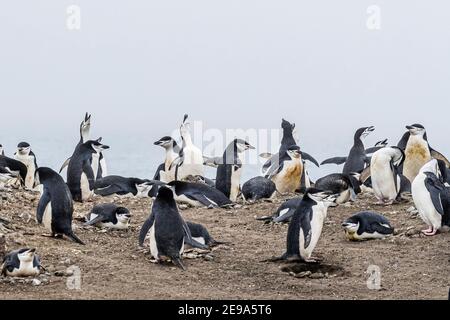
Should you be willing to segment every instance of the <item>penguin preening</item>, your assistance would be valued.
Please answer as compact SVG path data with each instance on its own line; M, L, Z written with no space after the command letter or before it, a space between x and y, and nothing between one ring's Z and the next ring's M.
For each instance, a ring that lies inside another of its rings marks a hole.
M377 213L365 211L356 214L344 221L342 225L345 231L346 235L348 239L354 241L358 241L374 239L381 239L394 234L394 230L389 221L383 216Z
M90 199L94 195L95 179L95 172L97 172L99 164L99 159L98 154L109 148L109 146L102 144L100 139L96 140L90 140L77 146L69 163L67 175L67 184L72 194L73 200L79 202L83 202Z
M243 162L243 154L247 149L256 149L247 142L241 139L234 139L227 147L223 155L221 163L218 165L216 179L216 188L227 196L232 202L236 202L238 196L240 191L240 181Z
M366 167L370 163L370 159L368 158L367 154L375 151L379 148L385 147L382 143L378 146L371 148L366 152L362 139L366 137L375 130L375 127L371 126L358 129L354 136L354 143L347 157L336 157L328 159L322 162L321 165L328 164L344 164L343 173L346 174L357 173L361 173Z
M222 192L205 184L201 183L194 183L183 181L173 181L166 185L173 191L176 201L188 204L195 207L199 207L204 206L209 208L222 207L227 207L232 204L231 200L225 196Z
M120 196L148 197L155 197L157 193L158 188L165 183L153 180L148 180L136 178L130 178L112 175L96 180L94 184L94 193L101 196L119 195Z
M400 173L400 169L405 159L405 154L399 147L386 147L374 153L371 159L370 172L371 176L372 188L380 204L391 204L399 198L402 192L410 191L411 187L409 180Z
M244 183L242 187L242 195L246 201L256 201L262 199L270 199L274 197L277 191L275 183L271 180L264 177L257 176L251 179Z
M27 168L27 172L26 177L24 182L26 189L32 189L34 184L34 180L35 172L38 167L35 154L33 152L29 143L25 142L18 143L16 154L15 152L15 159L23 163Z
M433 236L444 226L450 226L450 191L448 187L447 188L442 180L442 175L438 160L434 159L423 166L416 177L412 185L412 192L413 200L421 218L425 222L429 228L421 232L428 236Z
M296 145L288 147L284 152L280 152L280 160L279 158L276 165L274 162L267 172L265 178L272 180L275 183L277 191L283 194L289 193L293 193L299 189L301 185L301 181L303 170L303 165L300 148Z
M338 195L335 204L343 204L349 201L355 201L357 196L361 191L359 179L359 174L354 173L350 174L340 174L331 174L323 177L317 180L314 186L315 188L326 191L329 191L334 194Z
M18 277L30 277L39 275L43 269L41 265L40 260L38 255L36 255L36 250L34 249L23 248L9 253L3 258L3 262L2 266L1 275L5 276Z
M172 137L166 136L160 139L153 144L165 148L165 161L159 166L153 180L160 180L166 183L168 183L175 180L175 172L176 166L172 166L172 164L178 157L180 152L180 148L175 140Z
M129 228L131 217L130 211L124 207L120 207L112 203L108 203L106 204L101 204L94 206L90 213L87 214L85 218L85 226L97 226L112 229L121 230L125 230Z
M316 262L311 258L314 250L321 236L322 230L327 214L328 208L336 199L336 195L314 188L310 188L305 193L300 203L292 217L288 230L287 241L287 251L279 258L272 259L273 261L284 260L291 261Z
M182 125L180 127L180 134L182 141L182 146L179 153L178 157L174 160L169 169L169 172L175 165L175 180L184 180L188 176L192 175L193 176L199 175L204 177L204 160L203 155L201 150L193 144L190 132L189 125L191 125L187 122L188 116L187 113L184 117Z
M84 119L80 125L80 139L76 147L76 148L80 145L88 141L90 136L91 120L91 114L86 113ZM103 177L108 175L107 170L106 162L102 152L93 155L98 158L99 163L98 168L96 172L94 172L95 179L99 179ZM68 166L70 161L72 157L69 157L64 163L58 172L61 173L64 169L64 168Z
M65 234L71 240L80 244L84 244L74 233L72 229L73 203L71 194L69 189L60 175L51 169L45 167L41 167L36 172L34 181L36 186L43 184L43 192L38 204L36 217L38 224L43 224L46 229L51 232L52 237L61 237Z

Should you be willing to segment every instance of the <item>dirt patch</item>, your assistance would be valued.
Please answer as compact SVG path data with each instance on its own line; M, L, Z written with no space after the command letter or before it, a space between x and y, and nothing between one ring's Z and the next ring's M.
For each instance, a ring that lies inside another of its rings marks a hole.
M184 272L172 265L151 263L149 253L138 248L138 236L140 228L150 212L151 199L139 199L96 198L94 202L75 205L75 215L82 216L97 203L113 201L129 208L133 215L132 226L128 232L106 232L100 229L81 227L81 222L75 221L75 232L88 245L82 246L66 240L49 239L41 236L46 231L34 221L38 196L28 192L1 193L0 216L11 221L6 236L8 251L24 246L36 248L48 272L38 278L40 284L29 279L0 279L0 299L211 299L447 299L450 282L449 244L450 234L444 233L430 238L420 236L419 231L425 227L420 219L408 212L411 202L387 207L373 205L377 201L370 195L364 195L354 204L331 208L314 256L320 258L321 264L311 265L260 262L284 253L288 225L265 224L254 219L274 212L284 199L277 199L274 203L262 202L233 209L189 209L180 211L185 219L205 225L216 240L228 242L207 253L188 252L183 260L188 270ZM375 210L385 215L396 229L396 235L387 239L362 242L348 242L341 227L341 222L354 213L365 209ZM368 278L367 269L372 265L379 266L381 273L382 290L369 290L366 283ZM74 273L80 272L80 290L70 290Z

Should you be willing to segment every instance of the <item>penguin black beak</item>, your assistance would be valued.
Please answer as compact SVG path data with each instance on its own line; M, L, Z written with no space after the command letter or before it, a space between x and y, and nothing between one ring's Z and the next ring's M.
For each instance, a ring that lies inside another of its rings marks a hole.
M255 150L256 148L253 146L249 144L247 145L247 149L251 150Z
M106 150L110 148L110 146L106 145L102 145L101 149L102 148L104 150Z
M36 251L36 250L37 249L33 248L29 250L28 251L28 252L33 253L37 252Z
M410 125L406 126L406 129L411 130L416 129L412 126L408 126Z
M153 143L155 144L153 145L160 146L163 144L163 141L159 140Z

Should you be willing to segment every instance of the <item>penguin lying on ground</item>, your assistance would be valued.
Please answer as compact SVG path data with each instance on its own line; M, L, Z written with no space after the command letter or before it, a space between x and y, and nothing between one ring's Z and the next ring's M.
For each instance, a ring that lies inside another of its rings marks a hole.
M357 241L375 239L381 239L391 235L393 235L394 231L389 222L385 217L379 214L372 212L364 211L366 212L361 212L354 215L350 218L344 221L342 225L345 231L346 235L349 240Z
M72 229L73 203L71 194L69 189L60 175L51 169L45 167L41 167L36 172L34 182L35 180L35 187L41 184L43 185L43 192L38 204L36 217L38 224L43 224L45 228L51 232L51 236L61 238L64 234L73 241L80 244L84 244L74 233Z
M273 198L276 192L277 192L275 183L269 179L262 177L254 177L248 181L243 184L242 189L242 195L246 201L256 201L262 199L269 199Z
M124 230L128 229L131 219L131 215L128 209L124 207L119 207L111 202L106 204L101 204L94 206L90 213L87 214L85 218L85 226L97 226L111 229Z
M41 265L39 257L35 253L35 249L24 248L9 253L4 257L3 261L1 274L4 276L19 277L27 277L38 276L43 269Z
M289 200L286 200L277 210L273 215L259 218L257 218L257 220L262 221L266 221L266 223L272 222L277 223L285 223L289 222L300 204L303 198L299 197L298 198L294 198Z
M146 180L135 178L129 178L113 175L99 179L95 181L94 186L94 193L101 196L106 196L115 195L124 196L131 195L137 197L155 197L160 186L164 185L165 183L159 181L153 180Z
M188 204L195 207L199 207L204 206L209 208L220 207L227 207L233 204L232 203L231 200L225 196L222 192L205 184L199 183L193 183L182 181L173 181L166 185L173 191L176 201Z
M1 167L4 172L10 172L18 181L18 185L24 185L28 172L26 165L19 161L5 156L4 155L0 155L0 169Z
M437 160L433 159L425 165L422 168L412 184L412 192L413 200L421 218L429 227L428 229L421 232L428 236L432 236L445 226L450 226L450 191L448 187L446 187L442 180L442 174Z
M320 238L325 220L327 215L328 207L336 200L337 196L327 192L313 188L309 188L306 192L302 199L293 216L289 225L287 239L287 249L284 255L278 258L271 259L274 261L279 261L283 260L287 261L316 262L311 256Z
M322 190L331 192L339 195L334 204L343 204L349 201L356 201L356 195L360 193L361 191L359 179L359 174L351 173L353 174L331 174L321 178L316 181L315 187Z
M221 244L225 244L223 242L219 242L213 239L210 235L207 229L203 225L187 221L186 223L191 233L193 239L199 243L206 245L209 247L212 247L217 246Z

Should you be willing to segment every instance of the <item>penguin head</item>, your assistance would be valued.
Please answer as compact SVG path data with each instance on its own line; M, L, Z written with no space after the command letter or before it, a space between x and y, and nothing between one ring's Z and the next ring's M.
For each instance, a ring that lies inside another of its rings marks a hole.
M286 152L288 156L292 159L297 159L301 158L301 151L299 146L295 145L288 147L288 148Z
M375 130L375 128L374 126L370 126L368 127L364 127L357 130L355 134L355 139L362 139L366 138L369 134Z
M105 150L109 149L110 147L101 143L102 138L100 136L100 138L96 140L92 140L88 141L88 142L93 150L98 153L100 153Z
M17 153L21 155L29 155L29 154L31 151L31 147L29 143L25 142L22 142L18 144L17 149Z
M175 184L171 182L171 183L168 184L159 188L157 196L157 200L163 200L170 201L174 201L174 186ZM175 182L177 181L172 181Z
M86 112L84 120L81 122L80 127L80 132L83 137L86 138L89 133L90 129L91 121L91 116L88 112L87 114Z
M28 263L33 262L35 255L35 249L31 249L25 248L24 249L20 249L17 254L17 256L20 262L23 263Z
M185 114L183 120L183 121L180 127L180 134L183 140L184 140L184 135L185 137L188 133L189 134L190 127L190 123L188 121L187 123L188 116L189 115Z
M351 217L342 223L342 226L347 233L353 234L357 232L360 224L357 218L353 217Z
M171 147L173 147L174 143L174 139L173 138L169 136L165 136L158 140L159 141L154 142L154 145L163 147L163 148L167 149Z
M4 154L3 153L3 147L1 143L0 145L0 155Z
M256 149L246 141L242 139L236 139L235 138L234 143L237 148L238 153L239 152L243 152L247 150L254 149Z
M128 209L124 207L118 207L115 212L116 217L119 222L123 224L127 224L129 223L131 219L131 215Z
M411 135L418 136L424 136L426 132L426 131L423 125L419 124L412 124L414 125L406 126L406 128L410 133Z
M295 123L291 123L284 119L282 119L282 123L281 126L283 130L289 130L293 131L295 128Z
M431 172L434 174L439 178L442 176L442 173L441 173L438 160L434 159L432 159L421 168L420 172L425 174L425 172Z

